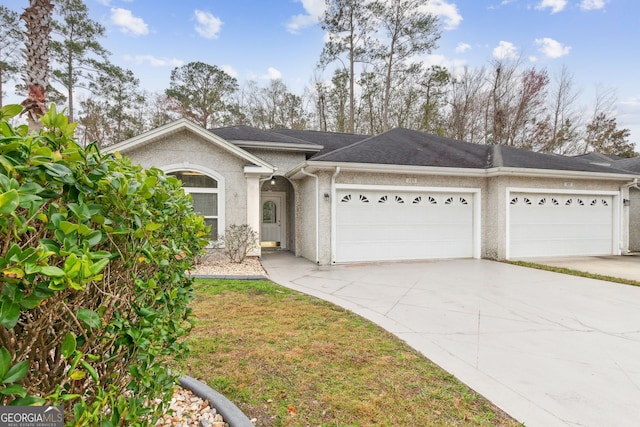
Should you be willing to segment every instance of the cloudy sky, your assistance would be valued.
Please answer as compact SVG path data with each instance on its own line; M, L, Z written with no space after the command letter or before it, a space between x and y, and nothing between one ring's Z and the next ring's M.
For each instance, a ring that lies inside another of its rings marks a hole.
M300 91L317 75L316 64L323 45L324 35L318 23L324 9L324 0L85 0L93 19L105 26L108 35L101 43L112 52L111 62L134 71L144 89L161 92L168 86L172 68L194 61L200 61L221 67L240 81L280 78L294 91ZM586 109L593 104L597 87L616 90L618 125L632 130L631 141L640 144L640 0L425 0L427 10L440 17L442 33L437 49L422 60L430 64L444 65L454 72L465 66L476 67L487 66L493 58L521 58L523 64L546 68L555 77L564 65L573 76L573 82L581 93L580 101ZM0 4L16 10L26 8L29 0L0 0Z

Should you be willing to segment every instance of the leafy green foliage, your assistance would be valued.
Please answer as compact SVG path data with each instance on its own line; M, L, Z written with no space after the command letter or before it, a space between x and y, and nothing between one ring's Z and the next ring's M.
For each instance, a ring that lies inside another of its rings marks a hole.
M42 119L43 127L39 134L30 134L27 126L13 127L6 121L22 111L18 106L0 108L0 363L0 404L42 404L65 405L67 421L79 426L110 425L149 425L165 408L151 399L170 397L175 379L159 361L164 355L181 356L187 351L181 339L190 329L188 302L192 299L191 280L184 274L208 242L207 229L202 218L195 213L178 180L157 169L144 169L117 155L102 155L95 144L83 149L74 140L74 125L53 106Z

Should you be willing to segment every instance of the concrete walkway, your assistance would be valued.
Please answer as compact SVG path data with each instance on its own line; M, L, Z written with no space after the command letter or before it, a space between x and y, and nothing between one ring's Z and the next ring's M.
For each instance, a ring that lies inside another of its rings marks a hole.
M320 270L315 264L286 252L264 254L262 263L271 279L283 285L337 304L375 322L403 340L527 426L637 426L640 422L640 288L569 276L484 260L454 260L337 266Z

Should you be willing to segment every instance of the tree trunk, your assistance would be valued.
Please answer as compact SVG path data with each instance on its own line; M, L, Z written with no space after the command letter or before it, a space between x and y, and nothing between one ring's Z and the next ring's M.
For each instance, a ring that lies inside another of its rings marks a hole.
M47 110L45 97L49 74L49 43L50 39L53 5L51 0L30 0L30 5L21 16L21 20L25 21L26 29L25 49L26 69L23 77L28 90L28 97L21 103L25 108L23 114L27 114L30 129L34 132L39 132L41 126L40 117L45 114Z

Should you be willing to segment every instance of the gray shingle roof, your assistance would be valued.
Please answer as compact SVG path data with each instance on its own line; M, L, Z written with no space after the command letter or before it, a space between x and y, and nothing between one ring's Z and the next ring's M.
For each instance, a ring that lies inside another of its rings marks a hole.
M626 170L637 173L640 173L640 157L636 157L632 158L617 160L612 164L617 168Z
M346 133L328 132L305 130L281 129L276 129L271 131L271 132L280 134L311 142L317 144L322 145L324 148L312 157L313 158L323 155L367 138L369 138L369 135L354 134Z
M512 147L475 144L407 129L398 128L322 155L312 158L317 161L422 166L486 169L500 167L615 173L623 174L628 172L613 168L594 164L580 159L558 155L538 153Z
M397 128L376 136L342 133L284 129L267 131L247 126L233 126L224 128L210 129L213 133L232 143L257 141L266 143L291 144L324 147L318 153L315 149L309 151L310 160L325 162L438 167L488 169L499 167L626 174L633 173L640 173L640 158L616 160L614 158L592 155L571 157L541 153L505 146L475 144L417 131L401 128Z
M211 132L224 139L230 142L243 141L271 142L280 143L303 144L312 144L312 142L298 139L291 136L263 130L243 125L235 126L210 129Z

